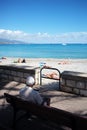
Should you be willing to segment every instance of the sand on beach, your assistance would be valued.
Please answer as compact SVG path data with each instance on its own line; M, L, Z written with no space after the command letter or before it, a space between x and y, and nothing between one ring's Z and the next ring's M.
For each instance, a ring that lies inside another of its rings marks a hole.
M25 58L26 62L27 63L17 63L18 59L19 58L13 58L15 57L10 58L6 57L8 58L2 59L0 61L0 65L11 65L26 66L31 66L40 67L41 65L45 65L50 67L59 69L61 73L62 72L65 71L69 71L82 72L87 73L87 59L60 59L46 58ZM23 58L20 59L23 60Z

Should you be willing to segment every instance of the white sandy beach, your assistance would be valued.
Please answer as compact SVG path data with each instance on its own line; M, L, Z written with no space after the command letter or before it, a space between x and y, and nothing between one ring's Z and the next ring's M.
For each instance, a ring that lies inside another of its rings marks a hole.
M0 65L14 65L12 64L20 66L24 65L27 66L31 66L40 67L41 63L45 63L45 65L50 67L59 69L61 71L59 72L68 71L82 72L87 73L87 59L55 59L49 58L51 59L47 58L25 58L26 62L27 63L13 63L18 61L18 58L8 58L8 57L5 59L1 59L0 61ZM22 57L21 60L23 59Z

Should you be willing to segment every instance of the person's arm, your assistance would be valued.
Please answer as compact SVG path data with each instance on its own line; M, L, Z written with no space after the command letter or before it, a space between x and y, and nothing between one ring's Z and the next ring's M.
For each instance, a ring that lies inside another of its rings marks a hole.
M43 99L37 91L36 90L34 94L35 98L35 102L40 105L42 105L43 101Z

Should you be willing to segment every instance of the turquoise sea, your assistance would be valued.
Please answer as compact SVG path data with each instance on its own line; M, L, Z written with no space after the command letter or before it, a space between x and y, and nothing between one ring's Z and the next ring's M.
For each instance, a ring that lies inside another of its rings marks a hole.
M19 57L23 58L21 57L26 58L60 58L60 59L64 58L79 59L87 59L87 44L0 44L0 57Z

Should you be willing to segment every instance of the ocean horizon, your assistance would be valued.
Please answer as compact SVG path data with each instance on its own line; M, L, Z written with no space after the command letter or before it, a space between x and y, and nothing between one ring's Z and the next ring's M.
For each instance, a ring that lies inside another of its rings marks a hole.
M64 44L66 43L62 44L23 44L19 43L21 44L0 44L0 58L3 57L13 57L17 58L15 57L22 58L51 58L66 59L68 58L73 59L87 59L87 44Z

